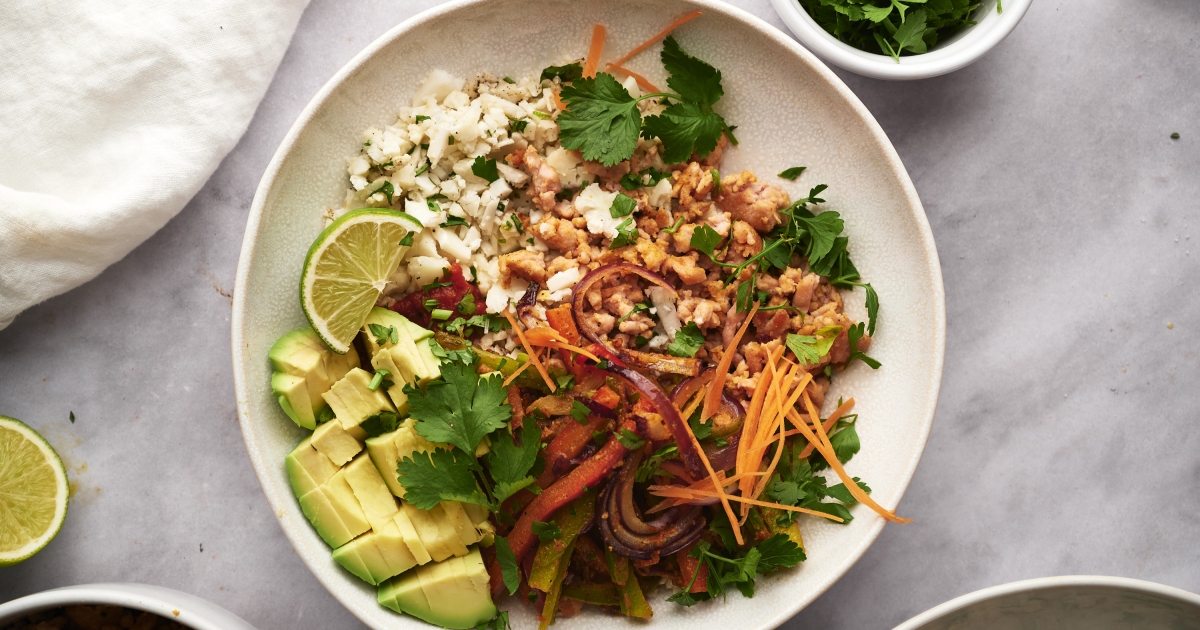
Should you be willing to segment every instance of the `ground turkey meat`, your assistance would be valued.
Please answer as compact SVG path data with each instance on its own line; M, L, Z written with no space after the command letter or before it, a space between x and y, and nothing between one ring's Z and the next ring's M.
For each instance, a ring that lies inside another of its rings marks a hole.
M781 222L782 217L778 211L790 205L789 195L782 189L758 181L755 175L747 170L742 172L722 178L721 187L715 198L718 205L721 209L732 214L734 218L748 223L762 234L768 232Z

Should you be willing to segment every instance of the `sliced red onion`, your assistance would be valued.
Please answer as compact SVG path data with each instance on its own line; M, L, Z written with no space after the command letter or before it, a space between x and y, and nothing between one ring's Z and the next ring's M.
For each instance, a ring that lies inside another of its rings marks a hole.
M675 405L655 382L643 374L632 369L618 366L611 366L610 371L624 380L646 397L664 420L676 441L681 460L692 478L699 479L707 475L699 454L692 439L690 431Z
M634 483L637 469L643 458L640 451L628 455L619 473L610 482L600 497L601 509L597 524L606 545L619 555L634 559L645 560L672 554L690 545L703 533L706 523L699 506L678 506L667 510L657 518L648 522L643 519L633 498Z

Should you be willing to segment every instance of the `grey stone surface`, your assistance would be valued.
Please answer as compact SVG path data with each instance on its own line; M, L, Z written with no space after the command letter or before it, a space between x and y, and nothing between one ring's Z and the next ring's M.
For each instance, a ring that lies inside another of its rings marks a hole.
M890 134L922 197L941 253L948 308L947 357L939 412L925 455L899 511L918 520L914 525L888 527L858 565L785 628L886 629L940 602L983 587L1031 577L1086 573L1136 577L1200 592L1200 359L1200 287L1200 176L1200 4L1189 0L1062 2L1038 0L1013 35L979 63L953 74L926 81L891 84L840 73ZM22 418L45 435L66 459L76 491L64 530L46 550L21 566L0 569L0 601L56 586L103 581L142 581L189 591L225 606L262 629L359 627L358 622L321 588L291 550L272 517L245 455L236 419L229 352L230 294L248 207L263 169L302 106L339 67L376 36L430 3L314 0L250 129L198 196L157 235L91 283L26 312L0 334L0 413ZM738 3L783 28L765 0Z

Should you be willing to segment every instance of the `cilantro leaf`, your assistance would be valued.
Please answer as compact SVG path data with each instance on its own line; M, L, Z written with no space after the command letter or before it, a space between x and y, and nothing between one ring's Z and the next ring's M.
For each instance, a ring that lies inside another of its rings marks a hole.
M495 536L496 557L502 574L503 581L510 595L514 594L519 589L520 583L520 577L515 555L510 546L507 540L504 536Z
M706 224L702 224L693 231L689 243L691 247L707 255L711 259L715 259L714 250L723 238L710 226Z
M644 483L653 477L664 474L659 465L664 461L678 457L678 446L673 443L661 448L640 464L635 474L635 480L640 483Z
M723 89L721 85L722 73L709 64L687 54L679 45L673 36L668 36L663 43L661 58L664 67L670 75L666 84L679 95L683 100L711 106L723 96Z
M491 507L490 503L478 488L476 478L471 469L473 455L436 449L429 453L414 452L411 456L398 462L397 467L398 479L405 489L405 499L419 509L428 510L443 501L452 500Z
M531 525L533 533L543 542L562 538L562 532L559 526L553 522L543 522L534 520Z
M396 413L384 411L369 417L358 425L371 437L376 437L395 430L398 428L399 420Z
M657 137L662 141L664 148L662 158L665 163L678 163L685 162L694 154L703 157L709 155L716 146L720 136L729 127L721 116L712 111L711 107L689 102L680 102L671 105L659 115L646 117L641 135L647 139Z
M854 424L840 421L835 426L829 438L835 454L841 463L845 463L851 460L854 455L858 453L861 447L861 443ZM825 458L818 453L813 455L813 470L823 470L827 465Z
M618 234L612 241L610 245L610 250L634 244L638 235L638 231L631 216L616 227Z
M835 240L844 228L844 223L837 211L827 211L811 217L793 215L792 219L798 223L797 227L801 229L809 238L807 250L805 254L811 264L818 264L832 250Z
M562 146L568 149L581 151L585 160L598 161L608 168L630 157L634 151L642 121L637 102L613 76L607 73L598 73L595 78L582 78L563 88L560 97L569 108L558 116Z
M921 54L928 50L923 38L926 27L927 15L925 9L918 9L905 18L902 13L902 23L893 35L893 39L897 42L896 51L907 50L914 53Z
M621 193L617 193L610 208L610 214L612 218L618 218L627 216L632 214L637 205L636 200Z
M487 462L490 474L495 482L493 493L496 502L500 503L520 490L532 484L536 480L528 474L537 461L537 454L540 444L540 430L533 421L523 423L521 431L521 444L517 446L514 435L502 430L492 441L490 451L487 456Z
M470 456L474 454L481 440L487 435L505 425L511 416L511 407L506 403L507 395L500 379L479 376L473 360L467 363L452 361L441 365L442 377L428 384L424 390L407 384L403 389L409 398L410 415L417 420L415 428L418 433L431 441L453 444Z
M638 172L632 172L623 176L620 181L621 186L626 190L633 190L644 187L652 187L656 185L663 179L670 179L671 173L660 171L652 167L650 167Z
M757 571L762 574L766 574L781 568L790 568L806 559L804 552L798 545L783 534L775 534L758 544L755 548L759 553L759 558L757 564Z
M495 159L487 159L483 156L477 156L472 164L471 169L472 173L477 176L488 181L489 183L497 181L500 177Z
M578 400L573 401L571 409L569 413L572 418L581 424L587 424L589 416L591 412L589 408Z
M389 342L394 344L398 342L398 334L396 328L393 326L384 327L378 324L372 323L368 325L370 332L375 338L375 343L381 346Z
M778 174L779 177L784 179L793 180L793 181L799 177L806 168L803 165L798 167L793 167L786 169Z
M623 446L629 450L635 450L642 447L645 443L645 440L641 439L636 433L628 429L622 429L616 436L618 440Z
M699 422L699 416L696 416L695 418L689 421L689 426L692 430L698 440L706 439L711 436L713 429L713 425L710 423L703 423Z
M676 331L675 337L669 345L667 350L669 355L680 357L694 357L699 349L705 342L705 338L702 332L694 322L688 322L685 326Z
M870 283L865 283L860 285L866 290L866 296L865 305L868 312L868 321L867 334L873 337L875 329L879 308L879 300L878 295Z
M471 349L465 348L457 350L447 350L440 345L434 336L427 339L434 355L442 364L451 363L473 364L477 357ZM406 385L405 390L407 394L407 389L411 385Z
M544 69L540 76L540 80L551 80L558 78L564 83L568 83L579 80L582 76L583 72L581 64L577 62L558 66L550 66Z
M784 481L781 479L774 479L767 487L766 494L773 500L781 504L794 506L797 505L806 498L807 494L798 483L791 481Z
M838 326L830 326L819 329L816 336L788 334L785 343L788 348L792 350L796 357L810 365L818 363L821 357L827 355L842 329Z
M850 506L857 504L858 502L849 491L843 482L838 484L827 489L827 496ZM865 492L869 494L871 490L868 485L857 477L852 478L858 486Z
M847 366L852 362L859 359L873 369L877 369L881 366L880 362L869 356L857 348L858 341L863 337L864 329L864 324L860 322L848 329L848 335L850 355L845 364Z

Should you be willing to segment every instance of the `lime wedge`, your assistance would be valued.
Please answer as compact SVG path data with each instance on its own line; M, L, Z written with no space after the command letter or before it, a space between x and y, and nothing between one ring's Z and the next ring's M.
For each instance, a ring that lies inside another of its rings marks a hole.
M69 496L68 482L65 470L60 458L50 445L35 431L20 421L0 415L0 567L18 563L34 555L48 544L58 532L66 516Z
M362 209L349 212L336 220L321 233L309 250L301 279L300 296L303 310L312 326L331 349L341 354L346 353L399 262L404 249L400 242L415 226L414 219L403 213L380 209Z

